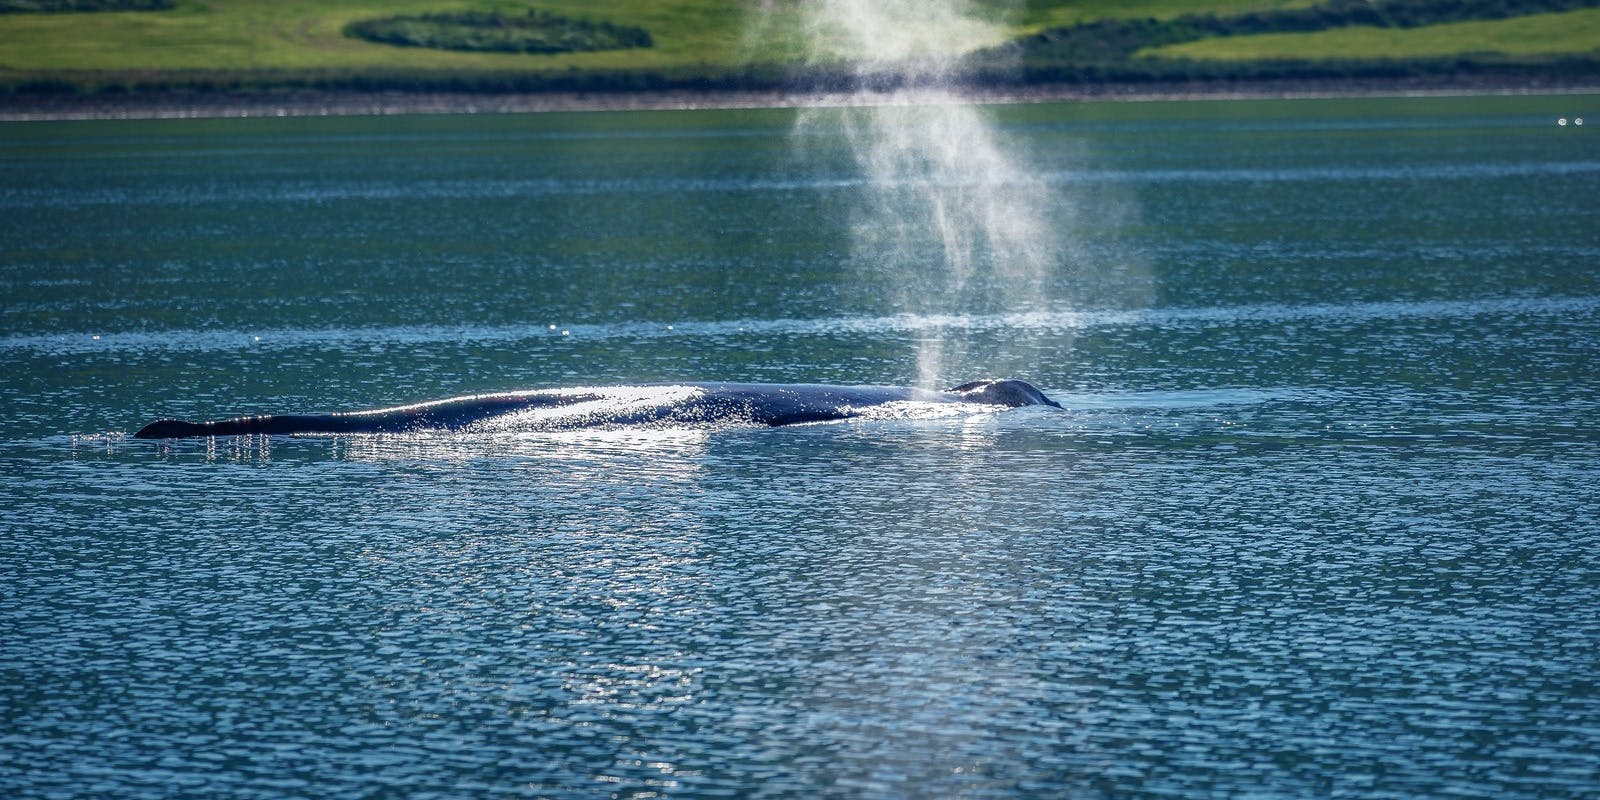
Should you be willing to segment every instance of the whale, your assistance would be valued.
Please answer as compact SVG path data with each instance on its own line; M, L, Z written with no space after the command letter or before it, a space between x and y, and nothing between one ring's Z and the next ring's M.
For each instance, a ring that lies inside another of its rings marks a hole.
M578 430L596 428L782 426L874 416L890 416L930 405L966 404L976 408L1061 407L1028 382L1011 379L990 379L970 382L939 391L911 387L695 382L544 389L471 395L371 410L316 414L270 414L200 422L163 418L142 427L133 435L141 440L240 435L352 434L412 433L430 431L470 432Z

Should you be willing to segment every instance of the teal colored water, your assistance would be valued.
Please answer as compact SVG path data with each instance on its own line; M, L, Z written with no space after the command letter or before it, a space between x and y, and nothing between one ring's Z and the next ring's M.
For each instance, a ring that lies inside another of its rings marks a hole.
M936 286L907 314L907 274L859 243L876 191L825 114L800 129L787 111L0 124L0 795L22 798L1040 796L1592 797L1600 783L1600 215L1600 115L1594 95L1515 98L1045 105L991 109L997 131L1049 192L1050 273L1032 298L943 302ZM678 379L909 384L928 338L951 337L946 382L1000 375L1029 379L1067 407L925 419L845 421L796 428L138 441L126 435L154 418L358 409L484 391Z

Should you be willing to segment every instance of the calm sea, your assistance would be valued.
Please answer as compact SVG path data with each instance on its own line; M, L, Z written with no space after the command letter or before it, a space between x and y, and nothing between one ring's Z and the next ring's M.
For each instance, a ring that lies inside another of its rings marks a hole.
M1600 765L1600 96L1036 105L985 112L1038 202L1049 271L1026 292L914 293L942 254L920 230L901 230L893 259L867 245L883 188L854 155L848 112L775 111L0 124L0 795L17 798L694 797L1596 797ZM1005 374L1035 382L1068 410L726 430L620 430L551 435L227 438L157 444L127 436L152 418L357 409L483 391L678 379L903 384L931 342L944 342L943 383Z

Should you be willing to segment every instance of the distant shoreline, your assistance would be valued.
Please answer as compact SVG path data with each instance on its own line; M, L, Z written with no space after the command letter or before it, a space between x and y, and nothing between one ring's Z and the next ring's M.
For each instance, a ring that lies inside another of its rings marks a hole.
M234 93L173 91L117 95L40 94L0 96L0 122L32 121L349 116L781 108L878 105L905 102L906 95L887 93L838 94L774 91L706 91L479 93L288 90ZM1516 80L1477 76L1470 79L1351 79L1173 83L1077 84L962 89L949 93L961 102L977 104L1014 104L1086 101L1145 101L1564 94L1600 94L1600 83Z

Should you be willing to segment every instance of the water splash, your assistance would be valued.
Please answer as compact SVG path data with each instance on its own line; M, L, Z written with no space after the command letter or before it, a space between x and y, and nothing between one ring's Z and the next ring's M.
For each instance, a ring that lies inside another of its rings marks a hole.
M853 214L853 263L864 272L862 285L887 287L896 312L920 316L983 314L1041 308L1047 282L1061 256L1054 233L1067 204L1030 169L1026 148L1004 136L988 110L965 100L955 86L960 55L1006 39L1006 8L993 2L980 6L959 0L821 0L802 5L800 24L811 65L849 68L862 89L855 98L835 98L801 112L796 127L801 143L841 135L868 186ZM973 357L961 339L942 327L921 339L916 357L918 384L932 387L951 379L950 366L970 372ZM974 365L996 371L1026 371L1027 363Z

